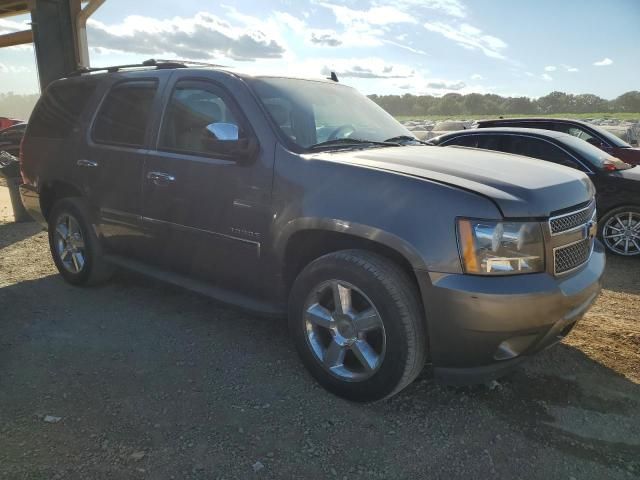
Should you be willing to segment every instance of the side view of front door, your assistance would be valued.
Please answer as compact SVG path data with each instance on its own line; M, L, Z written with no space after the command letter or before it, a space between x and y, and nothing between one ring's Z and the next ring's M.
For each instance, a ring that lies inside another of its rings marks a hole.
M164 268L238 291L251 291L250 279L259 262L261 235L267 224L271 179L253 162L238 155L239 147L257 141L247 120L229 92L220 85L209 80L190 78L176 81L168 99L157 141L157 149L148 153L143 174L143 222L149 227L153 241L154 255Z

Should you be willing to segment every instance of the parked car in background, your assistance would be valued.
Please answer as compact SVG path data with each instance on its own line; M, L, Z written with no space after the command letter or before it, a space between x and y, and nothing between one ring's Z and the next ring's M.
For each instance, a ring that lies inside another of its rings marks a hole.
M71 284L84 285L106 280L118 265L254 310L289 317L290 334L307 369L326 389L352 400L377 400L393 395L412 382L428 362L438 378L461 383L484 381L504 374L526 358L565 337L597 297L605 264L604 251L593 230L594 187L584 173L494 152L445 149L422 145L396 120L358 91L334 81L246 75L220 68L188 68L182 64L148 62L135 70L111 66L110 73L79 74L53 83L41 97L30 120L21 151L22 197L31 214L48 227L51 252L60 274Z
M0 117L0 130L3 130L15 124L19 123L23 123L23 121L21 120L10 118L4 117Z
M26 130L27 124L25 123L19 123L0 131L0 151L5 151L15 156L19 155L20 144Z
M497 119L481 120L474 123L473 128L512 127L551 130L569 134L581 139L617 158L632 165L640 165L640 149L637 144L631 145L612 133L598 126L577 120L544 118L510 118L508 119Z
M640 256L640 167L633 167L572 135L547 130L503 127L466 130L443 135L430 140L429 143L441 146L460 146L498 151L536 158L579 170L587 174L596 188L596 200L599 219L599 236L610 252L618 255L631 256ZM496 170L496 177L500 178L500 172Z

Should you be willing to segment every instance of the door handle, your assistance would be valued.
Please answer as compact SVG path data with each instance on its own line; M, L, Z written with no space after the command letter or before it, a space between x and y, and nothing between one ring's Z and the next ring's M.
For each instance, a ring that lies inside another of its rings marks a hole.
M98 163L91 160L81 159L76 162L76 164L77 166L82 167L97 167L98 165Z
M155 185L160 186L164 186L176 181L175 176L162 172L147 172L147 179L151 180Z

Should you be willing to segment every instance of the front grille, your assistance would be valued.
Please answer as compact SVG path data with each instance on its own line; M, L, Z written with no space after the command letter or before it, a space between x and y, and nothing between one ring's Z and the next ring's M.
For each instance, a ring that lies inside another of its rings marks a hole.
M582 226L588 223L591 219L595 210L595 202L594 202L582 209L553 217L549 221L550 229L552 235L556 235Z
M554 266L556 275L568 272L587 262L590 256L593 243L592 239L587 238L565 246L554 249Z

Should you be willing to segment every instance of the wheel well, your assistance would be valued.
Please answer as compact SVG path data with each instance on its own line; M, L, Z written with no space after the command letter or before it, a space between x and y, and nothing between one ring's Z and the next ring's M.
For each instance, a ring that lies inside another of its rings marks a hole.
M402 268L419 289L414 269L406 258L395 250L387 246L371 240L343 233L319 230L306 230L295 234L289 239L286 250L283 275L287 292L289 291L295 279L305 266L321 256L340 250L351 249L361 249L376 253L392 261Z
M63 198L74 197L81 197L82 193L74 186L68 183L59 181L46 184L42 188L40 194L40 203L42 214L47 220L53 206L56 202Z

